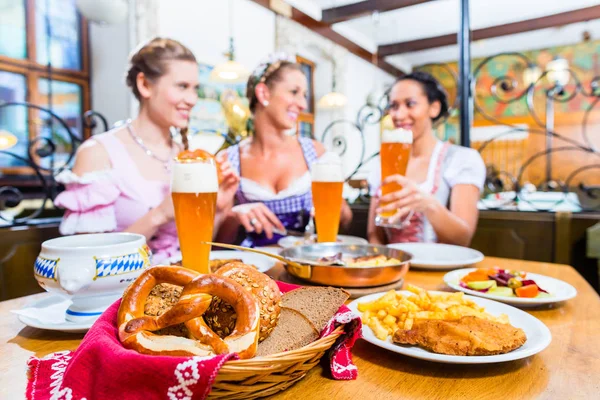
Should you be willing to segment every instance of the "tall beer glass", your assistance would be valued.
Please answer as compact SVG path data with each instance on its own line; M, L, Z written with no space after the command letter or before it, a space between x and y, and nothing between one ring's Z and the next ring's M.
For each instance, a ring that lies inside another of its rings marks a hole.
M412 131L403 129L397 129L393 130L386 130L382 133L381 140L380 156L381 168L381 176L382 182L388 177L395 174L406 175L407 166L410 156L412 144ZM376 216L376 225L380 226L398 228L405 225L401 222L391 223L389 219L395 215L396 210L381 213ZM401 185L394 183L382 185L382 196L402 189ZM381 206L386 205L382 203Z
M340 220L341 208L343 200L342 195L344 182L341 161L332 158L330 161L319 161L312 165L311 173L312 179L312 189L313 203L315 210L315 216L318 242L336 242Z
M177 159L173 165L171 189L174 207L175 218L182 256L182 266L203 273L209 273L209 257L211 246L198 243L202 241L211 241L212 239L218 187L217 168L213 159Z

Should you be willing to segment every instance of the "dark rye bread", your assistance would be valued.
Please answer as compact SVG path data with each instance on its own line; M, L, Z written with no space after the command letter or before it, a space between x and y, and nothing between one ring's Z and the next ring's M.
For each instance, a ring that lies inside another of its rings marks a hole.
M318 339L319 333L313 325L307 318L297 311L289 308L282 307L281 309L278 323L269 336L259 344L255 357L260 357L297 349L307 345Z
M282 296L283 307L291 308L299 312L310 320L320 333L327 323L336 313L349 297L350 293L342 289L330 287L302 287L286 293Z

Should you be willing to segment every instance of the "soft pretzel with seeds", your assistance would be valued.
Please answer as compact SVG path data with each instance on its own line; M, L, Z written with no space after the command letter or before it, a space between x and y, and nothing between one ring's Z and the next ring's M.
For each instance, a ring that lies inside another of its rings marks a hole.
M216 271L217 275L223 276L234 280L240 284L250 293L255 297L260 308L260 328L259 343L267 338L278 323L280 314L281 302L281 293L276 283L267 275L241 262L230 262ZM224 302L219 297L215 297L212 302L209 308L204 315L204 318L207 323L219 336L224 337L233 329L237 316L235 312L226 301Z
M201 275L185 268L171 267L153 267L143 272L125 294L118 312L117 319L120 340L125 347L146 354L182 356L194 355L205 356L235 352L243 359L252 357L256 352L259 330L259 308L256 299L239 284L231 279L215 275ZM202 316L210 305L213 296L218 296L232 305L238 316L235 327L229 336L222 339L205 324ZM144 305L147 297L153 287L160 283L169 283L184 287L180 299L173 307L158 317L144 315ZM152 333L157 330L184 322L193 338L186 338L167 335L156 335Z

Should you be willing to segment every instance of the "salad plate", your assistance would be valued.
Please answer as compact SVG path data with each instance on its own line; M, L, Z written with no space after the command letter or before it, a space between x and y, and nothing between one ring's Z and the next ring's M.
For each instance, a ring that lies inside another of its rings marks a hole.
M489 268L483 269L469 268L450 271L444 277L444 282L453 289L471 295L498 301L507 304L520 307L532 307L566 301L573 298L577 295L577 290L571 285L561 280L542 275L520 271L510 271L498 268Z

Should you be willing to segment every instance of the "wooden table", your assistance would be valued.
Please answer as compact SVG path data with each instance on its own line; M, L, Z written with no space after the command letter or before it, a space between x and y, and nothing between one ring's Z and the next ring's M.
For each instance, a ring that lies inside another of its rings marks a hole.
M553 341L542 353L524 360L488 365L449 365L417 360L384 350L361 340L356 343L352 354L360 374L356 381L335 381L324 377L320 366L313 368L305 378L284 392L272 397L283 399L439 399L580 399L600 398L600 298L585 280L570 266L495 258L486 258L479 266L499 266L510 269L520 269L559 278L575 286L578 291L576 298L561 305L530 310L531 314L543 321L551 329ZM0 399L23 399L26 382L25 368L27 359L33 355L40 357L56 351L76 349L83 335L39 330L25 326L9 310L21 307L43 294L21 298L0 303ZM442 281L443 272L409 271L407 282L429 289L446 289Z

